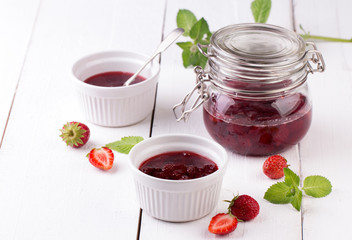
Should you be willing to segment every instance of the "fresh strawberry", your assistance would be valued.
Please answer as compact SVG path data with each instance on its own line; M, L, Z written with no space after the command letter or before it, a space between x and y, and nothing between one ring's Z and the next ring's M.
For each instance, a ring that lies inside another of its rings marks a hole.
M208 227L209 232L216 234L221 234L219 235L227 234L234 231L236 229L238 221L236 217L235 218L232 214L224 213L220 213L218 214L212 218Z
M248 221L256 217L259 213L260 208L258 202L253 198L247 195L241 195L239 196L235 196L230 202L228 209L230 213L239 219L244 221Z
M266 159L263 165L263 171L265 175L272 179L278 179L283 177L284 176L284 172L283 169L288 167L287 162L287 160L283 157L279 155L273 155Z
M62 129L60 129L61 133L60 137L66 142L66 144L72 147L77 148L81 147L88 142L90 135L90 129L85 124L77 122L69 122L64 125Z
M111 149L110 149L106 147L103 147L98 149L94 148L93 148L87 156L88 157L91 164L96 167L104 170L108 170L112 168L114 159L114 155Z

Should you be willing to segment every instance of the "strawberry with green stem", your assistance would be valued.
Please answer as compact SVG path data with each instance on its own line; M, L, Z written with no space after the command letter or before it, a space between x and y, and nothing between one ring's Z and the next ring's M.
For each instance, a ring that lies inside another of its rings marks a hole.
M253 219L259 214L260 208L259 204L258 203L255 199L248 195L237 195L230 201L225 201L230 203L228 209L228 211L239 219L243 221L248 221Z
M65 143L69 146L76 148L80 148L81 147L87 143L90 137L90 130L87 125L84 124L79 122L71 121L73 122L67 122L60 131L61 131L61 135L60 136Z

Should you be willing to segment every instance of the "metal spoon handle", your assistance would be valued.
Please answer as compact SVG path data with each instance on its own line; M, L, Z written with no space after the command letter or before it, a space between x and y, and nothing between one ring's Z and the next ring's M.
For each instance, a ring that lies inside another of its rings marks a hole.
M184 30L181 28L176 28L161 42L156 51L148 61L132 76L123 84L123 86L127 86L131 84L141 71L157 56L164 51L178 38L183 34Z

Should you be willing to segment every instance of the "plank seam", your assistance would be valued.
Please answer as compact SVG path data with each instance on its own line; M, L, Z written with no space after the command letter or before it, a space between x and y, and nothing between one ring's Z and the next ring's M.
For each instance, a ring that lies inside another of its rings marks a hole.
M10 118L12 110L15 100L16 96L20 81L21 80L24 68L25 65L27 60L28 54L32 40L32 39L35 29L38 19L38 18L42 3L42 0L40 0L38 5L35 17L33 24L28 42L24 56L24 58L20 71L15 89L7 117L3 132L0 143L0 149L1 149L5 136L7 128Z
M301 146L299 142L298 145L298 151L299 167L299 171L300 183L301 189L303 185L302 182L302 165L301 150ZM304 232L303 228L304 224L304 216L303 212L304 204L304 200L302 196L301 208L300 212L301 228L301 239L303 240Z
M290 0L291 13L292 23L292 30L295 32L297 32L296 26L295 9L295 0ZM301 146L299 142L297 148L298 152L299 166L299 170L300 184L302 188L302 165L301 150ZM301 209L300 211L301 229L301 239L303 240L304 232L304 220L303 207L304 207L303 203L304 201L302 197Z
M154 101L153 111L152 111L150 127L149 137L152 137L153 132L153 128L155 113L156 104L158 89L158 85L157 83L156 90ZM164 36L165 26L168 1L166 0L165 0L164 9L163 22L161 30L162 35L161 36L161 41L165 40L164 39ZM138 223L136 240L138 240L140 239L141 227L143 216L143 209L140 209L139 218ZM159 56L159 64L161 64L161 53Z
M150 128L149 137L152 137L153 129L154 120L155 112L156 102L158 89L158 85L157 83L157 87L154 100L154 104L152 113L151 120ZM160 41L161 43L164 39L165 24L167 8L167 0L165 0L164 11L163 22L161 31L162 33L161 37L161 41ZM161 53L159 56L159 63L161 66Z

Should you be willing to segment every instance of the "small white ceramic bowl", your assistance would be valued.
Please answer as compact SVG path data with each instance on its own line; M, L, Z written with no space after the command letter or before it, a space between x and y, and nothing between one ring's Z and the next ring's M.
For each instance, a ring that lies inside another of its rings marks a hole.
M118 71L134 73L138 70L149 57L138 53L123 51L107 51L93 54L84 57L80 59L73 65L72 72L75 86L80 98L85 115L88 120L98 125L110 127L120 127L134 124L141 121L151 113L154 105L156 86L158 80L160 69L159 63L155 60L144 69L140 75L147 79L139 83L128 86L114 87L105 87L90 85L83 81L94 75L105 72Z
M151 216L165 221L178 222L192 221L203 217L211 212L218 203L223 177L227 166L228 158L227 153L223 147L211 140L196 136L184 134L174 134L170 135L163 135L147 139L134 146L129 154L131 167L135 184L137 199L142 209ZM218 170L211 174L204 177L187 180L172 180L157 178L146 174L139 170L140 164L149 158L162 153L170 152L171 151L191 151L209 158L217 164Z

